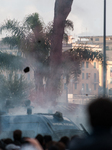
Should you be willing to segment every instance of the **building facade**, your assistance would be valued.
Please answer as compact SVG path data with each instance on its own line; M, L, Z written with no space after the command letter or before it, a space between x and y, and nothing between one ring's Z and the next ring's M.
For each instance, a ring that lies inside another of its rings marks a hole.
M96 60L95 60L91 62L85 61L82 62L82 66L81 73L77 81L74 81L74 79L71 79L69 84L67 88L69 89L66 89L65 87L64 94L67 102L68 99L68 102L79 104L85 104L90 101L91 98L96 97L99 95L103 94L103 69L102 62L100 62ZM63 51L65 51L71 48L75 47L85 47L89 48L93 51L101 51L103 54L103 36L80 36L78 40L74 43L65 44L63 47ZM106 39L106 49L107 63L106 86L107 90L107 94L108 96L110 94L110 90L112 90L112 36L107 36ZM68 94L68 98L67 96Z

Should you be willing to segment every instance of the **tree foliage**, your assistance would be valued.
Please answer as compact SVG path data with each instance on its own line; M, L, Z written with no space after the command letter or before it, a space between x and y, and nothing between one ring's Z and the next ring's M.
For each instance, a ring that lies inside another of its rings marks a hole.
M22 71L23 69L23 65L27 63L26 59L20 56L16 56L11 54L5 53L0 51L0 69L1 71L6 70L13 70L17 71L18 70Z
M15 20L8 20L0 27L1 31L5 30L9 31L10 35L11 36L7 36L2 40L5 44L9 44L11 48L15 47L22 51L25 57L25 58L31 65L34 71L34 74L36 89L40 93L45 94L46 99L51 100L53 100L53 96L54 96L54 101L60 92L61 78L63 75L66 76L67 82L68 84L69 80L68 79L71 75L75 77L80 75L81 71L81 64L82 60L84 60L93 61L94 59L101 60L102 60L102 54L98 52L94 52L90 50L87 48L81 48L83 47L75 48L71 49L65 52L62 52L62 41L63 39L68 40L68 29L72 29L73 31L73 22L69 20L67 20L67 17L70 11L71 11L71 7L73 0L56 0L55 5L55 14L53 24L52 22L46 27L39 17L38 13L34 13L30 15L25 18L23 23L21 23ZM46 82L46 89L44 89L43 80L44 78ZM48 96L50 93L54 94L50 97Z
M0 100L1 104L5 104L6 101L10 101L10 102L12 106L17 105L15 106L20 105L21 105L21 102L27 99L28 99L28 93L29 95L28 90L29 92L32 86L31 87L31 83L28 83L23 76L22 74L19 78L18 75L18 73L10 71L7 72L10 73L6 76L2 74L0 74Z

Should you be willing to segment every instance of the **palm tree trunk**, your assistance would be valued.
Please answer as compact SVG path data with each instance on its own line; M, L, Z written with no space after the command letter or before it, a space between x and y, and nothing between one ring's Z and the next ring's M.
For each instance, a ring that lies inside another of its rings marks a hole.
M51 46L50 63L50 77L48 81L49 97L50 100L52 101L56 101L56 99L59 93L59 87L62 71L60 65L61 65L62 55L62 43L64 31L65 23L67 17L71 10L71 8L73 0L56 0L55 5L54 16L53 33L52 39L51 42Z

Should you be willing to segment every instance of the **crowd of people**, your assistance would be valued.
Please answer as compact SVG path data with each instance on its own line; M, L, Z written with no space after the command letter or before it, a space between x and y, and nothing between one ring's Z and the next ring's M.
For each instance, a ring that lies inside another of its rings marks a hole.
M43 135L39 134L33 139L29 137L22 137L22 131L20 130L15 130L13 133L13 141L11 138L1 139L0 144L0 149L7 150L18 150L22 149L23 150L25 149L38 150L36 149L41 150L63 150L68 149L68 145L70 140L69 137L63 136L65 137L60 138L60 140L58 141L53 141L52 137L50 135L46 135L42 136Z
M29 137L22 137L22 131L20 130L15 130L13 133L13 139L8 138L6 139L1 139L0 142L0 149L3 150L112 150L112 136L111 132L112 122L112 103L111 99L107 98L98 98L94 100L89 104L88 105L87 110L89 117L89 121L92 128L92 132L82 137L75 135L72 137L66 137L68 136L61 137L59 141L53 141L52 137L49 135L44 135L39 134L33 139Z

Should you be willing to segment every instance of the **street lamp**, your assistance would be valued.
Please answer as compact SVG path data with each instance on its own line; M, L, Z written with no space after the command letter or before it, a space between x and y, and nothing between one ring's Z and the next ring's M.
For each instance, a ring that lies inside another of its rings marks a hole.
M104 32L103 45L103 95L105 98L106 94L106 0L104 0Z

